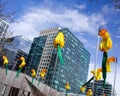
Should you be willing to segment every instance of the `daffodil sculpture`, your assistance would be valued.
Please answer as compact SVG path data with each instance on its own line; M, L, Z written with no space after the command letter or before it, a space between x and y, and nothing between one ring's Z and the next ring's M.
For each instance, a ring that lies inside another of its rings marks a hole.
M82 86L80 89L80 92L84 93L86 88L86 86Z
M8 72L7 73L8 67L8 58L4 55L5 56L2 56L4 66L5 64L6 70L6 76Z
M36 76L36 71L33 69L31 69L31 73L32 81L33 84L34 79Z
M70 90L70 86L69 82L66 82L65 87L66 91L66 95L64 96L68 96L67 95L68 90Z
M45 77L46 71L47 73L46 69L42 69L42 71L40 73L40 77L38 81L38 85L39 85L41 80Z
M64 46L64 34L61 32L59 32L55 38L54 41L54 48L57 48L58 52L58 56L62 64L64 64L64 61L62 57L61 48L65 47Z
M26 64L25 59L22 55L20 58L21 63L18 68L19 68L17 72L16 77L18 77L22 69Z
M83 85L82 86L80 89L80 93L84 93L86 88L86 85L90 83L94 78L94 76L89 79L91 80L89 80Z
M97 81L102 79L102 68L99 68L94 71L93 69L91 72L95 78L96 82Z
M112 48L112 41L108 32L106 29L100 29L98 35L102 37L102 41L100 43L100 47L99 48L103 53L102 66L102 73L104 81L103 86L105 89L106 76L107 76L106 72L107 72L106 64L108 56L108 50Z
M93 93L91 89L88 89L86 95L87 96L93 96Z
M110 63L115 62L115 57L111 56L113 57L109 57L107 60L106 66L106 70L107 72L111 72L111 67Z

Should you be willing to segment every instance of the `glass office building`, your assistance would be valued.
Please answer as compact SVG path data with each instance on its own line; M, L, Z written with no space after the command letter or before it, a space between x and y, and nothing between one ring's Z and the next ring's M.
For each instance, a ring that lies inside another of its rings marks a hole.
M40 56L38 57L40 58L38 62L36 58L33 59L35 61L37 61L35 64L33 64L37 69L37 74L36 79L40 78L39 77L39 74L42 69L45 68L47 69L47 73L45 78L44 81L46 84L58 90L58 91L62 91L65 92L65 83L68 82L70 83L71 88L72 89L68 92L79 93L80 86L82 86L87 80L88 72L90 57L90 53L85 49L83 45L67 28L63 29L57 28L55 28L46 30L40 32L40 36L39 38L46 36L46 40L41 39L42 41L40 42L44 42L43 47L43 49ZM65 63L66 64L62 65L58 58L57 50L54 48L53 43L55 36L59 33L57 32L61 31L64 33L65 37L65 45L63 49L60 51L62 51L62 55ZM28 54L37 54L40 49L38 49ZM32 51L34 48L31 48L31 52ZM29 58L31 61L32 59L33 58ZM35 43L38 45L40 44Z
M17 36L10 38L8 38L5 42L4 49L8 49L12 51L17 52L19 49L23 51L28 54L30 49L31 45L32 42L27 38L25 36L19 35L21 36Z
M43 68L48 69L48 67L49 67L52 54L52 52L54 49L53 45L53 41L55 37L58 32L58 28L52 28L54 29L45 30L40 32L40 36L36 38L35 38L33 42L30 50L28 64L29 70L33 68L37 70L37 74L36 79L40 78L39 77L39 74ZM30 71L27 73L30 74Z
M28 61L27 59L28 63L28 64L27 68L28 66L27 73L28 74L30 75L31 72L30 69L34 69L37 70L38 65L41 58L42 54L45 44L47 37L45 36L40 37L34 38L33 43L32 43L30 51L28 57Z
M19 65L18 64L20 55L21 56L25 56L26 60L27 58L27 56L29 52L30 48L32 42L24 36L20 35L21 36L17 36L10 38L9 38L5 41L3 50L2 51L2 55L5 54L8 58L9 61L8 68L12 70L18 70L16 69Z
M100 81L95 81L94 85L94 95L92 96L103 96L104 93L105 95L106 96L112 96L111 92L112 94L112 85L107 82L106 81L106 86L107 87L103 88L103 80L98 80ZM86 90L91 89L93 88L93 83L89 83L86 88Z
M75 93L79 93L80 89L80 85L81 87L87 80L88 72L90 57L90 53L86 50L81 42L66 28L67 29L61 29L65 36L65 45L63 49L62 48L62 53L65 64L63 66L59 60L56 49L53 50L51 61L49 66L48 73L46 78L45 83L54 88L58 90L58 91L62 91L65 92L65 83L68 82L70 83L71 88L69 92Z

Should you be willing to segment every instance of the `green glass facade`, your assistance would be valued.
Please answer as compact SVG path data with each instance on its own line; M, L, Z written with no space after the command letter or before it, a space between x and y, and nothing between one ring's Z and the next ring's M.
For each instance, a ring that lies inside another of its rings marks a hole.
M30 74L30 69L32 69L32 68L36 70L37 70L39 63L39 62L41 58L42 53L45 45L46 39L48 37L44 36L42 37L40 37L34 38L33 43L32 43L30 51L28 56L28 60L26 61L28 61L27 66L28 67L27 71L28 69L27 74Z
M65 37L65 45L63 49L62 48L62 53L65 64L63 66L61 63L58 58L56 49L53 50L55 51L53 51L51 60L50 64L46 78L45 83L54 88L58 90L58 91L62 91L65 92L65 83L68 82L70 83L71 88L72 89L68 92L79 93L79 89L81 85L82 86L87 80L88 72L90 57L90 53L86 50L81 42L67 29L68 28L60 30L64 33Z

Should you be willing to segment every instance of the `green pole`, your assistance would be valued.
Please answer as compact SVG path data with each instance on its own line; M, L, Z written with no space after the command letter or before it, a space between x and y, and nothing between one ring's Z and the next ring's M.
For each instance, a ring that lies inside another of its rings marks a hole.
M105 52L103 53L102 66L102 73L104 81L103 82L103 86L105 89L106 77L107 76L106 69L106 64L108 56L107 52Z
M8 73L8 64L6 64L6 76Z
M22 69L21 67L20 69L18 69L16 76L17 77L18 77Z
M40 82L42 79L40 77L38 81L38 87L40 83Z
M32 83L33 85L34 78L32 78Z
M67 96L67 88L66 91L66 95L64 96Z
M62 64L64 65L64 61L62 57L61 49L59 43L58 45L58 56Z

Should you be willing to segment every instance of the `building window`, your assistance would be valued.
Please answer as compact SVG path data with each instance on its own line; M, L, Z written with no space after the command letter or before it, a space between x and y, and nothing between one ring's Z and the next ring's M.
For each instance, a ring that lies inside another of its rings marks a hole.
M19 90L18 88L13 87L12 86L8 95L9 96L18 96Z

